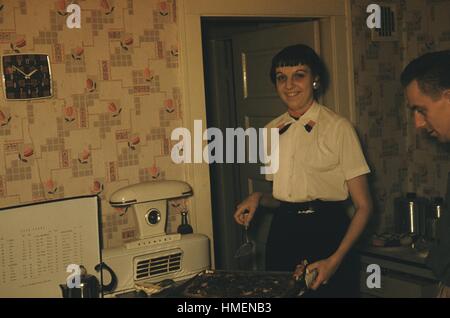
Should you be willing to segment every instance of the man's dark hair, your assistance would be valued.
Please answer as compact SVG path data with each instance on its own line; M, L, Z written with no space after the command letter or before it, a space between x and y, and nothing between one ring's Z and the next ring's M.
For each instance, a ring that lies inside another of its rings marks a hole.
M444 90L450 88L450 50L444 50L442 51L428 53L417 58L409 63L403 71L401 75L401 82L404 87L408 86L412 81L417 80L420 90L425 94L438 99Z
M307 65L311 70L313 78L318 77L319 79L319 88L314 91L314 98L317 99L326 92L329 84L329 78L327 68L321 59L311 47L301 44L289 46L282 50L273 57L270 73L270 77L273 84L276 85L276 68L288 66Z

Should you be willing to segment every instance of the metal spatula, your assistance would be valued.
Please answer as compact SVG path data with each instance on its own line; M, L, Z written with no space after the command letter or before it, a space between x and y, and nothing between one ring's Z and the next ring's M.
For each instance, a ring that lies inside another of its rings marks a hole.
M250 255L254 252L254 242L249 240L248 233L248 224L246 224L245 227L244 232L245 242L240 246L236 252L234 257L237 258L238 258Z

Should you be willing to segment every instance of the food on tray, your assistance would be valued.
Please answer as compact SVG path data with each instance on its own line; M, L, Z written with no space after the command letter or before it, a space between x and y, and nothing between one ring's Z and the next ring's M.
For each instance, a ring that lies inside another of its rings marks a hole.
M174 285L176 283L172 280L170 279L166 279L158 283L153 283L145 281L135 283L135 289L139 291L143 291L144 292L149 296L159 293L164 290Z
M221 298L237 298L241 297L248 298L268 298L285 297L287 293L292 285L293 278L291 273L261 272L232 272L209 271L200 274L187 285L183 291L183 296L196 298L200 297Z
M137 283L135 284L135 288L136 290L145 292L148 295L156 294L162 290L162 287L158 285L152 283L146 282L140 282L142 283Z

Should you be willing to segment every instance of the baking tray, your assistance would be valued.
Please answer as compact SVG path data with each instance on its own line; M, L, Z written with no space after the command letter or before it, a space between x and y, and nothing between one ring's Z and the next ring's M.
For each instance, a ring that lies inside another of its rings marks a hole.
M301 297L307 292L305 287L304 280L294 280L291 272L255 271L236 271L214 270L205 270L184 282L151 297L182 298L290 298Z

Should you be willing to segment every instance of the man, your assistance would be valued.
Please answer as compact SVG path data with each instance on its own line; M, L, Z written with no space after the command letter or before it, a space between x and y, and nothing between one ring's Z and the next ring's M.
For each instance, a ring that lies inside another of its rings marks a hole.
M445 50L426 54L412 61L405 69L401 75L401 81L404 88L408 102L408 106L414 113L415 125L417 129L425 130L430 135L436 138L441 142L446 143L450 142L450 50ZM430 267L436 276L440 281L440 289L438 297L446 297L450 298L450 209L448 207L439 220L438 237L436 243L431 249L426 261L427 266ZM447 207L450 206L450 202L447 202Z

